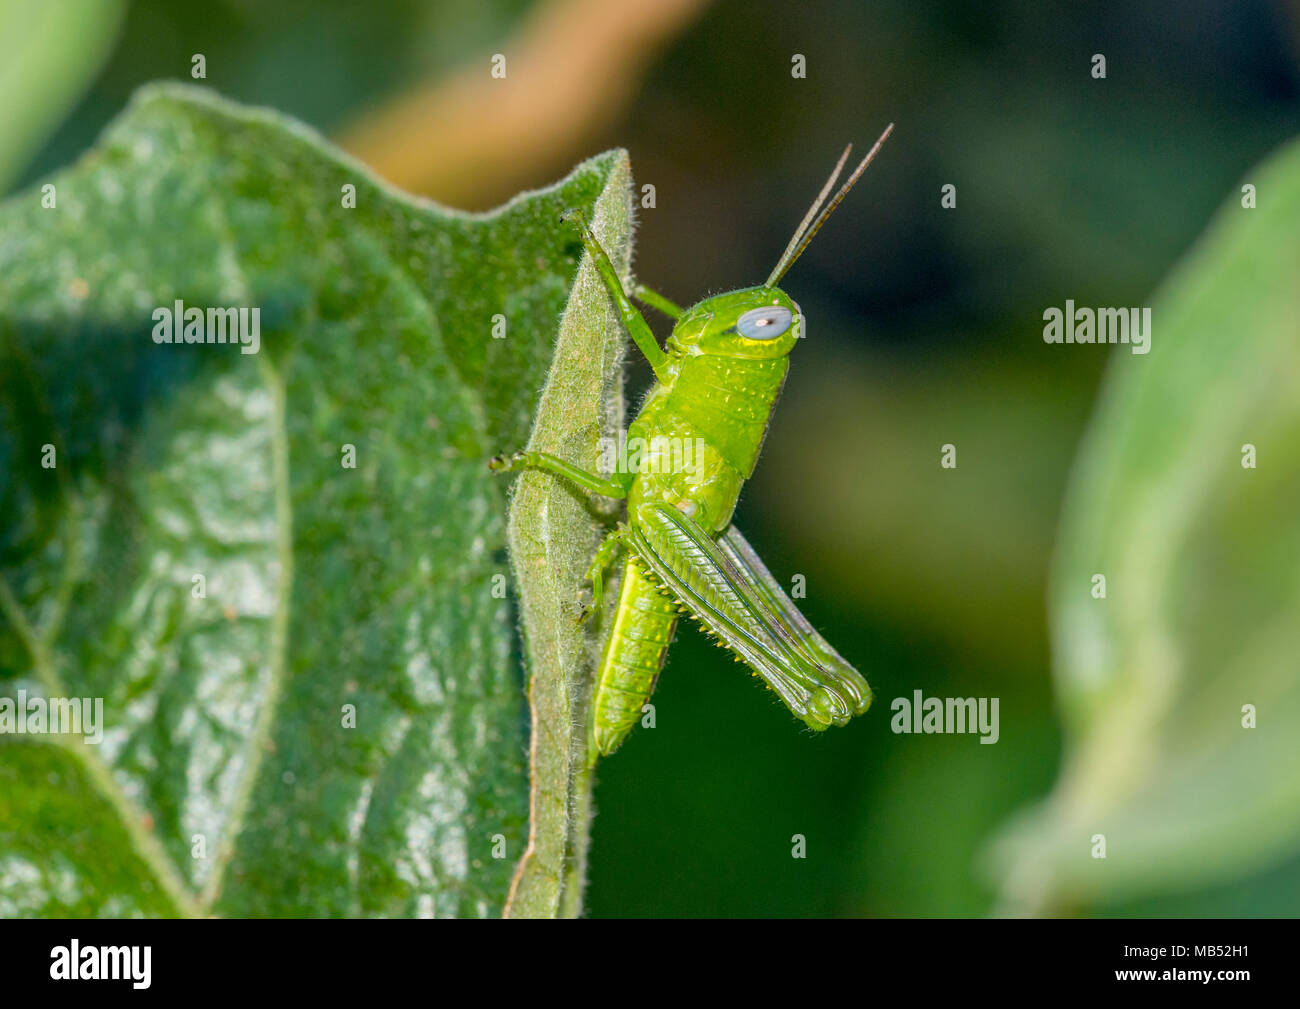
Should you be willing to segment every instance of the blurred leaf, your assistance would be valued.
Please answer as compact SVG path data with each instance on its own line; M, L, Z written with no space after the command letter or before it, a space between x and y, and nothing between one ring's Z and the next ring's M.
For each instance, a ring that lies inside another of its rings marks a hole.
M36 3L31 0L0 0L0 106L5 112L0 118L0 194L8 188L25 162L85 90L112 49L125 8L123 0L67 0L57 3Z
M1053 795L1003 839L998 852L1009 910L1042 911L1205 885L1280 861L1300 840L1300 530L1300 329L1300 149L1297 144L1245 177L1258 190L1258 209L1244 209L1235 191L1203 241L1158 294L1152 310L1152 350L1143 357L1118 348L1068 494L1051 594L1056 680L1067 736L1065 763ZM1106 575L1106 599L1091 597L1093 574ZM1095 834L1106 836L1106 859L1090 857ZM1244 444L1258 452L1258 469L1242 466ZM1243 728L1244 705L1255 707L1257 728Z
M494 450L524 443L563 313L568 382L594 396L608 387L615 357L591 307L569 301L579 246L556 222L565 206L597 207L602 221L627 202L625 154L607 154L581 165L566 181L483 216L451 212L391 191L294 122L180 87L147 88L84 161L56 178L57 209L28 192L0 208L0 658L2 696L30 693L103 698L105 738L97 747L69 737L5 735L0 741L0 913L8 915L486 915L500 912L526 830L525 717L512 605L492 589L505 564L505 487L484 465ZM180 298L187 306L259 306L261 353L226 345L156 345L151 312ZM574 542L594 527L588 515L554 515L554 535ZM343 185L356 185L356 209L341 206ZM55 446L57 467L42 468L43 445ZM491 339L495 315L505 316L506 339ZM355 446L355 468L345 468L344 446ZM508 858L493 857L498 834Z
M402 188L465 204L479 203L495 192L509 192L540 170L568 163L572 151L613 121L639 94L639 83L650 61L708 4L708 0L547 0L536 4L516 31L486 47L473 48L455 73L438 72L360 117L343 132L339 143L371 166L378 174ZM493 60L505 60L496 74Z

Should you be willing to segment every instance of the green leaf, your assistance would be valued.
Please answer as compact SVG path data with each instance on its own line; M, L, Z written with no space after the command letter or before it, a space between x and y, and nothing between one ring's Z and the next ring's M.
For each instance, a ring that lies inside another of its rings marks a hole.
M0 735L0 915L486 915L500 913L527 834L527 723L514 600L505 595L507 484L485 467L490 455L525 443L558 337L565 367L551 374L543 402L564 398L577 452L616 382L619 332L589 278L570 294L582 247L557 218L570 205L593 212L617 255L627 258L628 165L623 151L591 159L562 182L484 216L452 212L392 191L304 128L269 112L244 109L189 88L146 88L88 156L56 179L57 208L26 192L0 209L0 699L31 695L103 698L104 740L94 746L74 736ZM155 344L153 311L181 299L187 307L259 307L260 352L229 344ZM596 530L596 519L551 497L550 536L567 557ZM568 650L541 673L579 678L582 658ZM525 574L524 598L533 611L551 605ZM344 186L356 186L355 210L343 206Z
M1300 145L1293 144L1242 180L1256 187L1258 209L1246 209L1235 191L1202 241L1153 301L1151 353L1142 357L1118 347L1071 482L1052 581L1051 610L1056 682L1067 734L1065 761L1055 793L1002 839L999 856L1009 910L1052 911L1137 895L1209 885L1279 861L1300 844L1300 682L1295 671L1300 648L1300 353ZM1105 835L1106 858L1093 858L1094 835ZM1093 598L1093 577L1106 578L1106 598ZM1257 468L1243 466L1247 444L1257 453Z
M598 635L585 633L576 620L580 609L575 598L601 538L608 530L592 498L549 475L526 471L519 476L510 510L509 541L521 596L521 610L530 663L529 699L532 725L529 845L514 880L506 913L512 917L576 917L581 911L589 825L592 781L586 766L587 709L593 689L591 674L598 657ZM571 461L591 472L599 472L600 441L623 426L622 369L624 331L594 266L584 258L562 326L554 360L528 447ZM597 203L592 227L626 284L631 252L631 177L625 160L612 170L610 185ZM619 588L615 578L606 591L605 613L611 613Z

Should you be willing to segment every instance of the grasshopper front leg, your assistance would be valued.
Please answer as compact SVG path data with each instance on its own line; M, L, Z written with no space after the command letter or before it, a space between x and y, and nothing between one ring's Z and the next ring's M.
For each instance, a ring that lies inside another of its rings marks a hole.
M628 332L651 366L657 379L664 384L671 379L667 369L668 355L659 346L649 326L640 312L627 296L617 272L605 251L589 227L585 217L580 211L571 209L562 214L561 221L575 221L584 246L591 258L617 309ZM672 303L662 298L664 303L673 308Z
M684 309L669 299L639 282L633 290L633 297L642 302L658 310L672 319L677 321L684 313Z

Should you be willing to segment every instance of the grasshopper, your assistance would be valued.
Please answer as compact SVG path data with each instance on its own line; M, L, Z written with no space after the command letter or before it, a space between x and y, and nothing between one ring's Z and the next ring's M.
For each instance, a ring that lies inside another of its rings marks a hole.
M851 154L848 146L764 284L709 297L686 310L640 284L633 296L675 320L671 335L661 349L580 211L566 210L561 221L572 221L630 335L653 369L655 383L625 435L629 444L690 443L697 446L687 467L619 467L608 477L590 473L547 453L521 451L489 461L494 472L537 469L567 480L588 492L627 501L627 517L602 540L587 574L593 596L580 621L600 606L605 571L624 555L620 593L600 662L588 731L588 762L613 753L633 729L657 683L680 613L688 614L772 688L794 715L815 731L842 725L867 710L873 696L865 679L811 626L731 521L741 486L751 476L788 370L788 356L803 333L800 307L776 285L870 163L894 127L891 123L833 198L825 202Z

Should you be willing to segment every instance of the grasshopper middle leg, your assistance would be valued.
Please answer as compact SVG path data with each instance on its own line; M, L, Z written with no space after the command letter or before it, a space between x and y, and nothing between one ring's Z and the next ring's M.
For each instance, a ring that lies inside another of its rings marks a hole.
M510 472L523 469L535 469L564 478L591 492L617 499L627 497L627 490L613 481L603 478L564 461L548 453L529 451L517 451L508 456L498 455L489 460L489 468L497 472Z
M621 541L624 530L621 525L607 534L595 554L585 578L592 584L592 598L590 604L583 609L579 617L579 622L585 622L593 613L598 612L603 598L604 574L621 548Z

